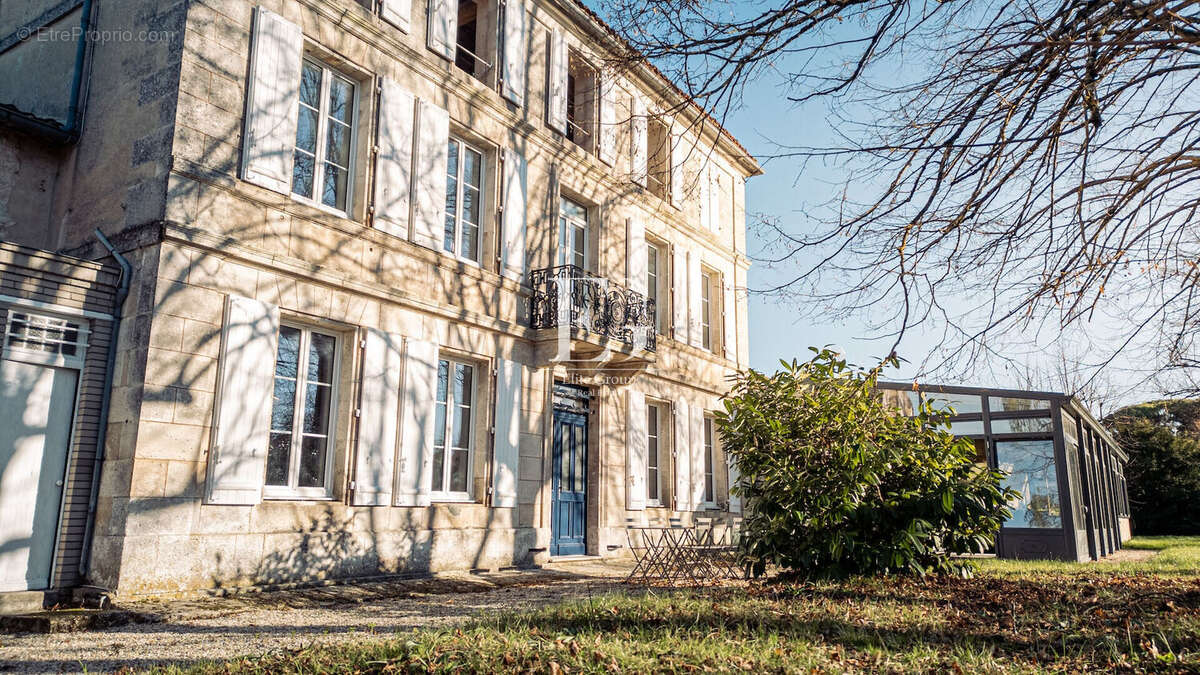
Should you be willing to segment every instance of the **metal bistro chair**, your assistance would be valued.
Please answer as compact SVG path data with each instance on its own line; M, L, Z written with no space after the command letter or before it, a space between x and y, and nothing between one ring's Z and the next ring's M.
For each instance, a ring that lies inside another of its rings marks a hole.
M647 583L654 578L666 578L670 576L669 547L664 545L664 533L662 528L636 525L632 518L628 518L626 529L627 543L635 559L635 566L626 579L627 583L639 582Z
M745 571L741 567L737 552L738 544L737 540L740 518L733 522L719 522L712 518L698 518L696 524L696 552L705 574L713 578L737 579L745 577Z

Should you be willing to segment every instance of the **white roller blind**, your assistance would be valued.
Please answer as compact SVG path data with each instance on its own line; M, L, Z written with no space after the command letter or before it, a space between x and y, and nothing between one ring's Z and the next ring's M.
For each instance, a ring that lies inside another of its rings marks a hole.
M376 168L376 212L373 221L376 228L398 237L408 238L411 210L413 151L415 115L415 97L396 82L384 77L381 83L378 140L379 151Z
M636 184L643 187L647 186L648 164L648 120L645 102L634 92L631 102L630 141L631 180Z
M520 363L505 359L497 359L497 377L493 485L493 507L515 508L518 503L519 469L519 443L523 371Z
M419 131L417 136L415 166L415 201L412 228L412 240L419 245L435 250L440 250L445 227L446 194L449 132L449 115L446 110L429 101L421 100L418 105Z
M280 321L278 307L245 297L231 296L226 301L218 382L218 399L208 467L207 502L212 504L251 505L261 501L269 436L274 384L274 371Z
M676 510L685 511L691 510L695 507L691 502L692 495L691 484L691 449L689 413L689 407L686 401L680 399L675 402L673 423L674 433L673 453L674 473L674 487L676 506Z
M689 342L694 346L703 348L703 335L702 326L703 310L701 293L703 284L702 277L702 268L698 254L691 252L688 257L687 266L688 292L687 290L689 322ZM710 310L713 299L710 294Z
M457 0L428 0L427 9L427 47L440 56L448 60L454 60L457 43L457 16L458 4Z
M635 216L627 219L627 251L626 255L627 267L627 284L630 289L643 295L647 295L647 248L644 225L641 219Z
M400 506L426 506L430 504L431 471L437 374L438 346L432 342L409 339L406 345L403 397L401 403L401 432L400 461L397 475L396 504Z
M384 20L400 29L405 33L411 32L411 20L412 0L381 0L382 4L381 9L381 16Z
M688 314L689 307L688 294L688 252L681 246L677 244L672 247L672 283L673 289L672 298L673 338L678 341L687 342L689 337Z
M363 356L361 393L352 505L386 506L391 505L399 424L401 378L403 370L404 336L368 328Z
M522 154L514 150L508 150L505 155L504 172L503 244L502 255L502 274L520 282L524 279L526 268L526 223L528 193L526 161Z
M691 440L691 452L690 471L691 479L691 494L690 503L694 509L704 502L705 472L704 420L705 410L702 406L692 406L690 410L691 424L690 436Z
M256 9L253 29L243 148L242 179L283 194L290 194L291 188L302 60L303 34L299 27L280 16L260 7Z
M599 158L605 163L611 166L615 163L617 130L616 100L617 88L615 84L615 77L607 73L601 73L599 91Z
M549 127L565 135L567 131L567 94L568 56L567 45L561 32L552 30L548 43L547 70L547 99L546 103L547 115L547 123Z
M647 500L647 465L648 443L647 412L644 394L631 388L627 392L628 399L626 428L627 446L626 509L631 510L645 510Z
M505 0L502 31L503 45L502 96L520 107L525 104L526 78L527 39L526 35L527 15L523 0Z

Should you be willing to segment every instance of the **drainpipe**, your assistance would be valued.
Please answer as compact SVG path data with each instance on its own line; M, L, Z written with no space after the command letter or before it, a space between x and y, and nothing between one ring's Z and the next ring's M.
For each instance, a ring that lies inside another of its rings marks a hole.
M112 312L112 327L107 353L104 387L102 393L101 407L87 515L79 568L80 575L86 579L89 570L91 544L95 527L94 521L98 500L98 492L104 458L117 348L124 301L128 297L132 269L131 265L114 247L100 230L96 229L94 234L121 268L118 287Z

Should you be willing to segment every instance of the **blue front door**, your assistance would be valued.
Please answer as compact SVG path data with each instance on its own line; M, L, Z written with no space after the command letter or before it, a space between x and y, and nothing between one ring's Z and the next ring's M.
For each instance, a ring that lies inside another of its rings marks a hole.
M586 553L586 511L587 459L587 418L585 414L555 409L553 431L552 528L551 555L581 555Z

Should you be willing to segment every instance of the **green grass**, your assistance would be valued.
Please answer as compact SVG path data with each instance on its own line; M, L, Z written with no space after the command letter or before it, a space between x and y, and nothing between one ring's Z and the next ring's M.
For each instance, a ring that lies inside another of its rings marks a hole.
M836 671L1023 672L1111 670L1200 670L1200 537L1136 539L1128 547L1159 551L1155 558L1141 562L1075 564L1039 562L986 561L974 579L915 579L875 578L669 591L633 591L550 606L532 612L504 614L481 619L455 630L417 631L379 642L313 649L197 666L191 672L388 672L465 671L606 672L611 670L673 672L749 670L764 672Z

